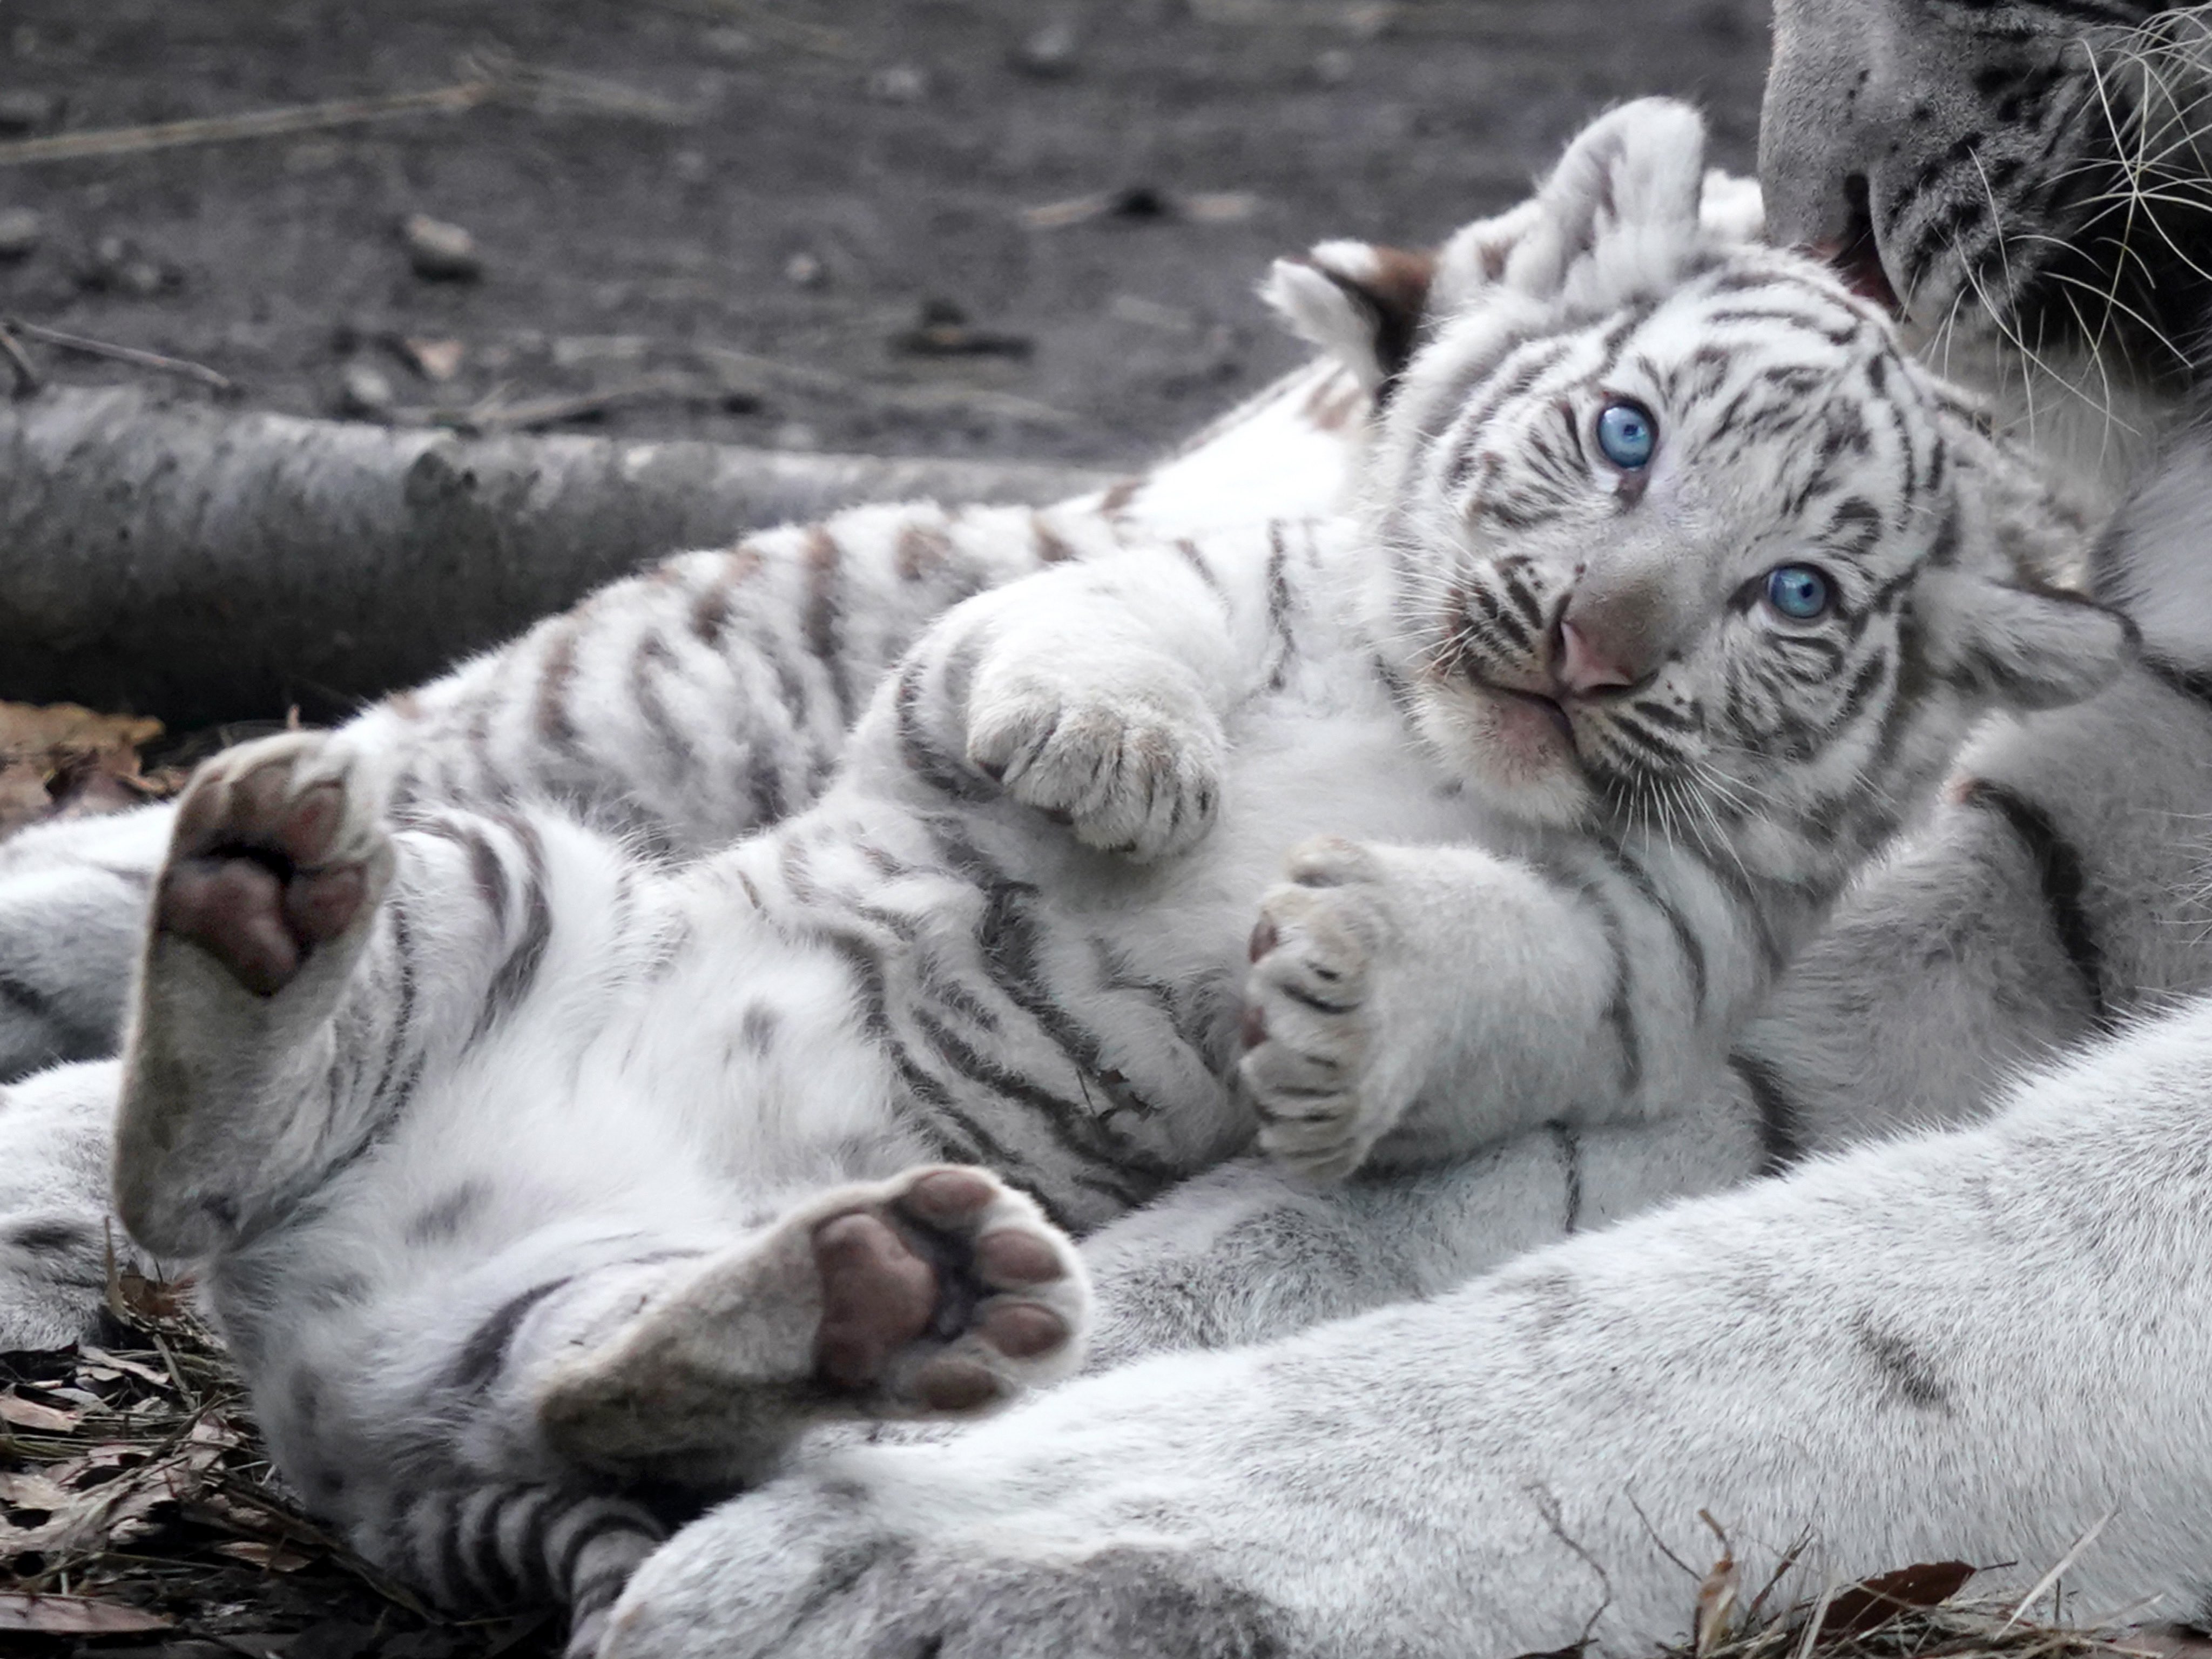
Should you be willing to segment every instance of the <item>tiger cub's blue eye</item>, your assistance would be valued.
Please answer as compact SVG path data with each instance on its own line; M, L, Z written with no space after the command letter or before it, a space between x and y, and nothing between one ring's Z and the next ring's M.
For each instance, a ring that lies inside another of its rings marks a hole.
M1595 428L1598 447L1609 461L1624 470L1637 471L1648 464L1656 446L1656 424L1650 414L1638 404L1623 401L1609 404L1600 412Z
M1776 611L1790 619L1802 621L1817 619L1830 609L1832 599L1829 580L1818 570L1805 565L1784 565L1771 571L1765 580L1765 599Z

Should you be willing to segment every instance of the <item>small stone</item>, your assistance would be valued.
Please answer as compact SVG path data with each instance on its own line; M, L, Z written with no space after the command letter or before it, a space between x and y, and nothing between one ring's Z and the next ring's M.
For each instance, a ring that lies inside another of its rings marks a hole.
M671 170L679 181L689 184L701 183L708 176L709 164L707 156L699 149L688 148L677 151L670 159Z
M773 434L772 441L776 448L793 451L814 451L819 449L821 443L820 434L815 428L803 422L788 421L781 424Z
M17 136L46 131L59 125L66 106L64 100L58 94L35 89L0 90L0 134Z
M875 70L866 80L867 95L876 101L894 104L915 104L924 100L930 90L929 77L925 70L912 64L897 64Z
M410 216L402 225L402 237L411 267L417 276L431 281L474 281L483 274L483 261L473 237L465 228L420 214Z
M1332 86L1342 84L1352 77L1356 67L1356 59L1351 51L1340 47L1333 47L1320 52L1313 60L1312 70L1315 79L1322 85Z
M24 208L0 209L0 259L11 262L21 260L34 252L43 240L44 226L41 216L33 210Z
M1073 74L1079 65L1080 39L1073 20L1064 17L1045 26L1020 42L1009 55L1010 65L1018 71L1037 79L1062 79Z
M380 417L389 415L398 402L390 378L374 363L358 358L347 362L341 370L337 409L342 414L357 416Z
M783 274L786 282L792 286L806 289L819 289L829 286L829 272L823 261L812 253L803 251L792 254L786 263Z
M458 339L405 337L399 342L401 351L416 371L430 381L442 384L453 380L459 373L465 354L465 343Z
M76 273L77 285L88 291L118 294L137 298L150 298L182 285L182 273L143 252L134 243L121 236L111 234L99 237L93 245L88 262Z

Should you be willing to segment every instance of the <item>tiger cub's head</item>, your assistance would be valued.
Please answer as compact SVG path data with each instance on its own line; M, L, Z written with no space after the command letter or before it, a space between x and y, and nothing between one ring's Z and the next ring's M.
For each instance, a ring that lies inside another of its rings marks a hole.
M2043 580L2073 557L2082 533L2022 465L1984 435L1974 410L1901 350L1887 319L1818 264L1752 240L1756 216L1708 200L1700 118L1683 105L1652 100L1620 108L1585 131L1530 204L1462 233L1441 250L1410 323L1404 276L1381 291L1327 257L1278 266L1273 295L1306 334L1353 361L1382 395L1365 486L1378 556L1374 609L1420 730L1445 761L1516 817L1557 824L1608 818L1700 836L1779 821L1806 832L1832 821L1844 843L1885 833L1984 708L2051 706L2083 696L2116 672L2127 646L2124 623Z

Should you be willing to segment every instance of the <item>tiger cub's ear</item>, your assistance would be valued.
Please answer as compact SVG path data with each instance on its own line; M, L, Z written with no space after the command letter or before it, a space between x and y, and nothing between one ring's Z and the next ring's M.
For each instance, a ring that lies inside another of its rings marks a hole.
M1923 628L1930 664L1939 673L2002 708L2026 711L2068 706L2094 695L2114 679L2135 653L2137 633L2125 617L2081 595L1960 569L1929 570L1918 582L1913 610Z
M1262 298L1286 320L1293 332L1330 354L1352 371L1366 390L1381 394L1401 372L1419 343L1437 259L1427 252L1347 240L1320 243L1304 256L1276 260L1261 289Z
M1601 310L1673 282L1683 260L1707 239L1701 212L1705 185L1704 119L1693 107L1674 100L1648 97L1625 105L1593 121L1575 138L1534 198L1534 210L1500 273L1506 285L1542 301L1561 298ZM1722 212L1717 229L1732 230L1740 212Z
M2068 705L2100 691L2136 653L2139 640L2132 621L2075 589L2098 526L2033 455L1990 434L1988 412L1973 401L1940 386L1931 407L1949 448L1954 506L1946 538L1916 583L1913 604L1932 667L1955 683L1966 684L1997 706L2028 711Z

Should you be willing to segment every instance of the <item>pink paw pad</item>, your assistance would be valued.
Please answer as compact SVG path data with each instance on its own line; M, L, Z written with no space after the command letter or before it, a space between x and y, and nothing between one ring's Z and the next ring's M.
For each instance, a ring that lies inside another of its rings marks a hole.
M292 981L312 946L337 937L353 923L368 896L368 875L362 864L331 860L344 817L343 786L335 781L317 782L294 793L290 763L272 760L236 779L222 775L220 757L189 788L181 805L169 860L157 888L156 911L160 931L192 941L221 962L240 984L258 995L273 995Z
M835 1389L856 1394L891 1391L934 1412L974 1411L1005 1396L1012 1385L994 1361L1030 1362L1061 1351L1075 1334L1060 1312L1023 1294L1057 1284L1068 1272L1052 1238L1022 1224L986 1224L1004 1189L981 1171L948 1168L923 1175L890 1200L836 1215L817 1224L812 1238L823 1307L815 1349L817 1377Z

